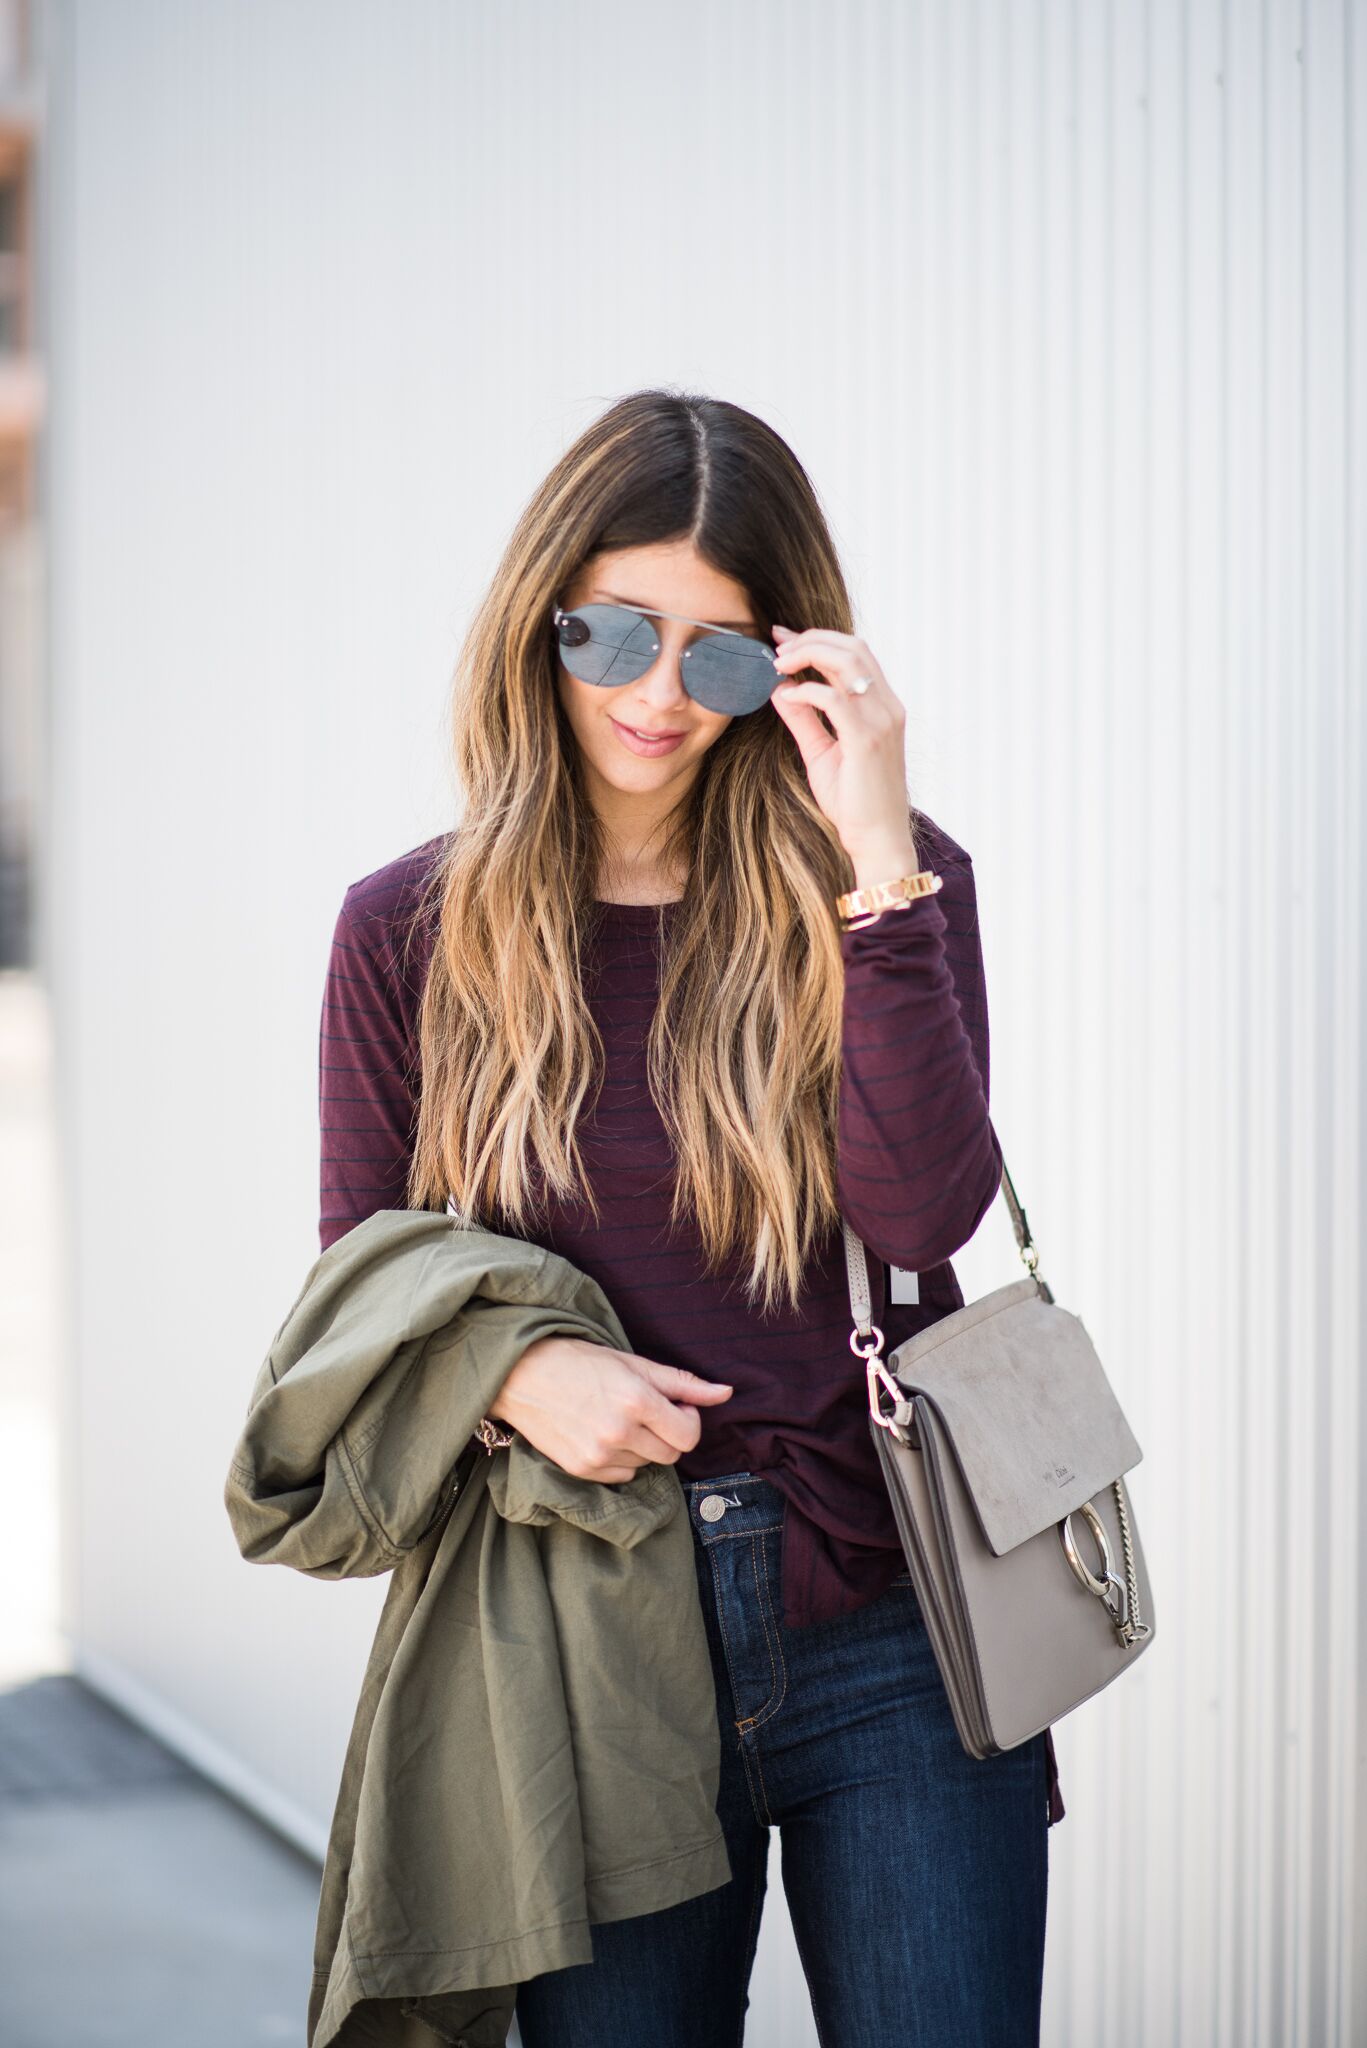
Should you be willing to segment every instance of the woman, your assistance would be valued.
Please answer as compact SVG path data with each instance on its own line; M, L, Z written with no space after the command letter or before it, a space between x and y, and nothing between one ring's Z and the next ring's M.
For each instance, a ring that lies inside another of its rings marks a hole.
M783 1883L822 2039L845 2043L1022 2044L1038 2040L1047 1883L1046 1826L1063 1815L1049 1732L987 1761L963 1751L898 1542L867 1419L864 1372L853 1354L840 1215L865 1241L886 1350L963 1303L950 1261L996 1197L1002 1165L988 1122L988 1022L970 856L906 797L903 706L854 624L835 549L811 483L786 443L752 414L718 400L648 389L611 406L558 461L521 516L465 645L454 693L453 739L463 822L351 885L334 932L321 1038L322 1247L378 1207L431 1207L547 1245L599 1280L633 1339L632 1353L550 1338L522 1355L480 1431L491 1452L515 1430L572 1474L618 1483L652 1459L677 1466L690 1519L723 1735L719 1802L733 1873L727 1885L666 1911L593 1926L594 1962L530 1979L516 2006L525 2048L600 2048L603 2041L709 2048L741 2039L772 1827L780 1827ZM932 869L942 886L846 928L836 909L842 893ZM890 1266L918 1275L919 1300L888 1299Z

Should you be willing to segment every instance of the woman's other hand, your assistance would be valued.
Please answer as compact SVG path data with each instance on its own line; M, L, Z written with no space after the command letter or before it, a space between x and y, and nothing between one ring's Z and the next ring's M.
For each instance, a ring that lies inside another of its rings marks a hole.
M698 1406L728 1400L733 1390L729 1384L708 1381L690 1372L584 1339L550 1335L530 1345L506 1377L488 1415L520 1433L544 1455L573 1476L614 1484L632 1480L643 1463L671 1463L698 1444L701 1429Z
M780 682L769 700L796 740L817 805L836 830L854 868L856 888L895 878L915 867L904 751L905 709L863 638L833 630L811 629L799 633L776 623L772 630L779 643L774 663L781 677L792 677L805 668L815 669L819 680ZM853 687L863 679L867 685L858 695Z

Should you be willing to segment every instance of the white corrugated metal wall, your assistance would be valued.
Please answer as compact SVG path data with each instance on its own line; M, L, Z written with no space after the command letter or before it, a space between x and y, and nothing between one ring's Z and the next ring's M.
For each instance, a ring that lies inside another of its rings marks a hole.
M460 626L527 491L565 440L611 396L645 381L696 384L762 411L808 461L845 546L864 632L908 701L912 789L976 855L994 1026L993 1111L1055 1292L1088 1321L1146 1453L1133 1487L1159 1603L1159 1640L1133 1676L1057 1728L1068 1819L1052 1833L1046 2040L1070 2048L1344 2048L1367 2037L1362 1585L1364 540L1367 10L1359 0L842 0L842 4L337 4L242 10L197 0L61 0L53 49L53 807L43 929L58 1010L72 1245L69 1617L83 1669L306 1840L321 1838L379 1592L246 1572L220 1510L222 1472L257 1358L314 1253L316 1018L328 932L344 885L442 824L441 697ZM802 2039L804 2002L772 1902L750 2040ZM1015 1270L1001 1213L960 1261L970 1294Z

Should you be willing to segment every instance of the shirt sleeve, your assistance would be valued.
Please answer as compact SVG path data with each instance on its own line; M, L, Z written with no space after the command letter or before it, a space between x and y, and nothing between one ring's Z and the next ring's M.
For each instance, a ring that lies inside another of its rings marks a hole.
M946 1261L972 1237L1001 1186L1002 1157L989 1121L989 1040L984 974L972 862L966 857L942 864L943 888L841 935L845 966L842 1075L839 1104L837 1186L842 1213L868 1248L890 1264L922 1272Z
M395 978L367 943L349 900L345 898L334 928L326 974L319 1038L320 1168L320 1251L376 1210L407 1207L406 1189L418 1108L412 1045Z

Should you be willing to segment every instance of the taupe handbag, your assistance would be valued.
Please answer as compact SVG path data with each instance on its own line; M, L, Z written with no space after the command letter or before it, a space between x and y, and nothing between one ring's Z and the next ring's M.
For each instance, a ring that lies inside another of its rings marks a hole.
M980 1759L1020 1744L1108 1685L1139 1657L1154 1637L1151 1590L1124 1477L1142 1457L1082 1320L1058 1304L1041 1276L1024 1213L1003 1162L1002 1184L1027 1276L954 1311L881 1357L883 1333L873 1322L865 1246L846 1222L843 1227L854 1329L850 1347L866 1362L870 1423L912 1579L964 1749Z

